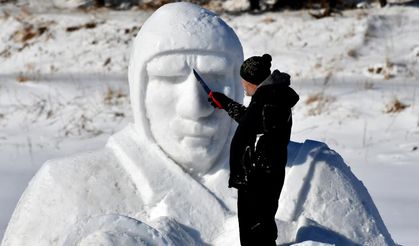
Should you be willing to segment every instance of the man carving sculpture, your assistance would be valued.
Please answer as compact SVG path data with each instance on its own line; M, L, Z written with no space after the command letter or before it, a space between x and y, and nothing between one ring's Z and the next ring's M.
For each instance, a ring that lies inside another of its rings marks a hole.
M287 148L290 138L292 122L291 109L297 102L299 98L295 91L290 87L290 76L277 70L272 73L270 69L272 57L266 54L261 57L257 56L249 58L242 64L240 74L243 79L242 83L247 95L252 96L251 102L247 108L229 98L222 93L213 92L213 97L220 102L222 107L239 124L231 143L230 158L230 173L229 186L238 189L238 214L241 245L276 245L277 231L275 217L278 206L278 202L285 176L285 167L287 163ZM214 101L210 100L214 106Z

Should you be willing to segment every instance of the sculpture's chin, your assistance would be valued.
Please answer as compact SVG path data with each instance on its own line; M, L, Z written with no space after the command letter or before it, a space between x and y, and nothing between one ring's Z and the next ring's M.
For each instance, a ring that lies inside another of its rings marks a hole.
M181 144L182 145L186 148L189 149L197 149L201 148L206 150L210 150L212 141L210 138L206 137L191 136L187 136L182 139Z
M193 138L185 137L180 143L176 144L177 148L170 148L171 146L161 145L162 150L172 159L187 172L195 176L200 176L204 175L214 166L216 161L220 155L223 150L219 146L224 144L216 144L208 138Z
M196 176L200 176L204 175L214 166L215 162L215 158L212 157L208 158L203 158L200 156L192 156L191 160L187 161L189 162L184 163L186 169L192 174Z

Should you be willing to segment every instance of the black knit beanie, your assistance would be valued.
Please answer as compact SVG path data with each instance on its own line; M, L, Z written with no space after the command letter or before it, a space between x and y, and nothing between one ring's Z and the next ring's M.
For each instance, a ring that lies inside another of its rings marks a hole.
M262 56L255 56L251 57L244 61L242 65L241 64L240 74L243 79L253 84L258 85L264 81L271 73L271 70L270 72L272 58L269 54L265 54Z

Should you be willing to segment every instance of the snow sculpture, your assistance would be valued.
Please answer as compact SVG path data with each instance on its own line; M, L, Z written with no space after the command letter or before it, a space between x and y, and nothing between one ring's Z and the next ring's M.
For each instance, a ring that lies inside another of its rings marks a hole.
M243 59L242 46L234 31L222 20L214 14L196 5L188 3L174 3L160 7L143 25L135 40L129 68L130 93L135 123L110 138L105 148L98 151L46 162L33 179L23 195L12 217L3 241L4 245L84 245L95 239L104 243L139 242L140 238L157 238L170 244L191 245L211 242L222 229L224 221L227 217L234 215L235 204L234 191L227 188L227 164L230 138L234 132L235 124L223 111L214 109L207 101L207 96L194 77L192 71L193 67L206 79L212 89L223 92L238 101L243 100L243 91L240 84L239 69ZM119 233L130 225L135 226L130 233Z
M10 221L1 245L81 245L239 245L235 190L227 188L228 168L228 145L235 126L223 111L213 109L206 101L206 95L192 75L192 68L197 69L214 90L221 91L240 102L243 97L238 70L243 59L242 47L233 30L211 12L189 3L176 3L163 6L152 15L143 26L136 38L129 68L130 93L135 122L110 138L104 149L46 162L30 183L20 200ZM278 209L277 220L279 230L278 243L306 245L394 245L365 187L355 177L337 154L321 143L307 141L303 144L291 143L289 147L289 160L286 178Z

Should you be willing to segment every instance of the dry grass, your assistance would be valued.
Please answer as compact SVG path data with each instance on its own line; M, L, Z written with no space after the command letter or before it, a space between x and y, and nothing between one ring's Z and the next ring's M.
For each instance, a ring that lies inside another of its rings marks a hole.
M397 113L401 112L407 108L411 105L406 104L402 102L398 99L396 97L391 103L386 106L385 113Z
M157 9L165 4L173 2L174 1L168 0L156 0L154 1L146 2L139 5L139 9L151 11L153 11Z
M107 91L105 95L104 100L105 104L110 105L118 105L120 104L122 99L127 97L127 94L123 93L121 89L115 90L109 87L108 87Z
M358 53L356 49L350 49L351 50L348 50L347 54L350 58L351 57L355 59L358 58Z
M315 93L317 94L313 94L309 96L308 97L305 102L306 105L309 105L319 101L322 100L323 94L321 93Z
M9 38L10 43L14 43L18 45L12 50L10 46L6 50L2 51L1 56L7 58L11 56L13 52L11 51L16 51L20 52L33 44L37 41L39 37L45 37L43 41L50 39L52 35L50 31L50 26L56 23L53 21L48 21L34 22L32 17L30 13L23 8L19 16L15 17L21 24L19 28L12 33Z
M394 77L394 74L392 74L394 69L394 63L390 62L387 58L385 62L383 65L372 67L370 67L367 69L369 73L373 74L382 75L385 80L388 80Z
M141 28L141 26L134 26L130 28L125 28L124 30L124 34L137 34L138 32Z
M12 2L16 2L16 0L0 0L0 3L5 3Z
M31 78L22 74L16 77L16 81L19 83L24 83L31 80Z
M22 43L25 43L35 38L40 36L46 32L47 30L48 32L48 26L43 26L35 27L34 25L30 24L26 25L23 25L25 26L21 29L14 32L11 37L14 41Z
M1 53L0 51L0 57L7 58L11 57L12 53L11 54L10 48L8 48L4 49Z
M314 94L310 95L309 95L307 99L305 100L305 104L311 106L308 111L308 115L312 116L316 116L321 114L325 112L330 104L336 101L336 97L326 95L322 92Z
M72 32L77 31L81 29L92 29L97 27L98 23L94 22L89 22L82 25L72 26L66 28L67 33L68 32Z
M111 59L109 56L105 61L103 65L104 66L106 66L110 64L111 63Z
M92 135L93 136L97 136L103 133L103 131L99 129L96 128L93 123L93 120L89 118L83 114L80 115L75 117L71 119L69 123L64 126L63 129L64 134L66 137L71 136L80 136L84 134L82 133L88 133Z
M263 19L262 22L266 24L270 24L276 21L274 18L270 17L267 17Z

